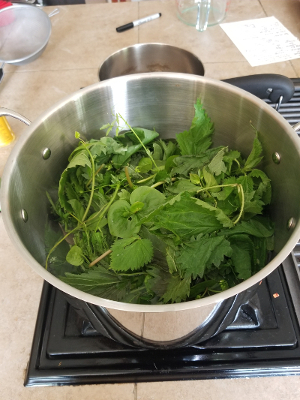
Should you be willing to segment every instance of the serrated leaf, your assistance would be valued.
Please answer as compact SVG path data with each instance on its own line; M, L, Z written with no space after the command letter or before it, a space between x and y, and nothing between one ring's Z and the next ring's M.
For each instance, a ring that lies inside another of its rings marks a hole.
M186 238L203 233L203 234L210 233L223 227L217 219L215 212L197 204L197 200L191 197L189 193L183 192L174 199L170 202L160 209L159 213L154 216L153 220L158 228L163 228L172 232L176 235L182 238Z
M197 171L208 163L209 163L212 157L218 152L220 148L213 148L208 150L201 154L193 156L189 155L177 156L171 156L171 162L176 165L170 171L172 176L177 174L182 175L189 177L190 172ZM165 165L167 166L168 159Z
M242 234L246 234L254 236L259 238L263 238L272 237L274 233L274 229L269 219L264 217L255 217L255 219L253 218L248 221L241 221L231 229L222 232L227 235Z
M218 185L218 183L215 178L214 175L209 172L205 166L202 171L205 182L205 187L209 188ZM212 193L215 192L217 192L221 190L221 188L212 188L214 189L209 189Z
M119 154L123 155L127 151L127 147L124 146L117 142L114 138L110 137L102 137L101 139L93 143L91 147L90 146L90 151L93 156L98 156L102 153L106 155L117 154Z
M252 169L257 165L259 164L263 157L261 156L262 152L262 146L257 136L256 136L253 142L253 147L250 154L249 155L245 162L243 170L246 171L248 171Z
M117 301L122 301L130 289L130 279L123 277L118 276L114 271L110 271L105 268L101 266L97 266L92 269L80 274L76 274L66 273L65 276L60 277L61 280L70 285L84 292L97 296Z
M180 148L182 155L197 155L205 151L212 145L213 124L203 108L203 107L199 99L197 99L197 102L194 107L195 109L195 115L192 121L190 129L186 131L180 133L176 135L176 139Z
M145 285L147 289L153 291L158 298L162 297L166 291L170 280L172 277L169 272L160 267L156 266L151 266L151 268L147 269L148 276L146 277L145 281Z
M217 237L199 238L197 241L186 243L185 248L181 250L180 254L177 259L177 263L180 264L181 270L185 271L185 273L194 278L198 277L202 278L207 269L210 269L212 264L218 267L223 260L225 256L231 256L232 250L229 241L222 236Z
M243 279L244 280L250 278L252 274L251 268L252 266L252 260L254 253L254 247L253 243L250 238L246 235L234 235L229 238L232 249L232 257L231 257L234 267L239 279Z
M208 165L210 172L216 176L219 176L222 172L226 172L227 170L226 166L223 160L224 155L226 150L226 148L223 148L216 154Z
M138 236L132 237L115 241L111 249L112 250L111 257L111 267L116 271L120 271L137 270L141 268L150 262L153 256L153 247L151 241L147 239L142 239Z
M128 145L128 146L125 153L124 154L114 155L112 159L113 164L118 168L124 164L129 158L139 150L142 148L142 144L137 140L134 134L131 134L134 136L130 136L130 139L134 137L137 142L137 143L132 145ZM159 135L157 132L145 129L135 128L134 127L135 133L139 133L140 129L143 133L143 136L139 135L143 138L141 140L144 145L151 143L154 139L158 137ZM122 135L118 136L119 141L120 139Z
M225 214L223 210L217 207L215 207L206 202L203 201L199 199L197 199L197 204L201 205L201 206L210 210L215 213L217 220L221 223L224 228L232 228L234 225L231 219Z
M190 291L190 278L181 278L180 276L176 275L175 276L171 276L170 280L168 284L167 289L163 296L162 295L162 300L166 303L172 302L173 303L178 303L184 301L189 297Z
M199 189L199 186L195 186L190 180L186 179L180 179L177 181L173 183L175 184L168 185L167 189L170 193L177 194L181 193L185 191L192 193L196 193ZM200 177L197 174L198 178Z

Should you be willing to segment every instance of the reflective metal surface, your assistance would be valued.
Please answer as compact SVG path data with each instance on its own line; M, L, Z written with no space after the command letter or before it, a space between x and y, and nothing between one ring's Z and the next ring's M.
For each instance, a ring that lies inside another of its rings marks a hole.
M193 54L183 49L170 45L158 43L147 43L145 44L137 44L117 51L106 59L100 68L99 74L100 80L104 80L120 76L138 73L157 72L174 72L194 74L204 76L204 68L202 62Z
M137 312L160 312L186 310L209 306L210 312L213 305L251 287L273 271L290 253L300 237L299 219L300 209L300 169L298 168L300 156L299 138L290 125L275 111L267 104L246 92L225 83L187 74L148 73L150 74L136 74L104 81L76 92L51 108L30 125L15 146L7 163L2 181L1 200L3 216L8 234L29 265L46 280L63 291L83 300L106 308ZM172 138L175 134L189 127L194 114L194 103L199 96L207 112L215 124L214 145L225 145L238 150L246 157L250 152L255 134L253 126L260 132L259 136L264 149L263 168L273 182L273 201L271 207L272 216L275 222L275 252L273 260L261 271L246 281L224 292L206 298L184 303L164 305L138 305L115 302L95 297L70 287L53 276L44 269L45 254L44 233L48 211L46 191L53 195L61 173L67 164L68 155L77 144L74 133L79 131L86 139L101 137L100 126L113 120L112 114L118 112L133 126L154 127L165 138ZM279 165L273 162L272 155L277 151L281 158ZM51 149L51 157L45 160L42 155L45 148ZM23 208L27 211L28 219L25 224L21 214ZM288 229L288 222L292 217L296 223L292 229Z
M20 4L16 4L0 10L0 62L8 63L16 65L22 65L33 61L39 57L44 50L49 40L51 33L51 23L49 17L44 11L37 7L30 5Z

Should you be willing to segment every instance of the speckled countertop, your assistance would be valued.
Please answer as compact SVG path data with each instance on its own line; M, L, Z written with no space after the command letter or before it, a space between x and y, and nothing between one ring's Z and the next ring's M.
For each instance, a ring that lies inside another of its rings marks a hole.
M282 74L291 78L300 76L300 59L252 68L218 25L200 33L191 27L185 25L177 19L174 1L161 1L150 1L59 6L60 12L51 19L53 29L49 44L40 58L30 64L20 67L5 65L5 73L0 89L0 105L14 110L32 120L60 99L84 86L97 82L99 67L107 56L121 48L138 43L153 42L166 43L184 48L192 52L203 61L206 77L221 79L264 72ZM40 297L43 282L20 257L7 235L0 214L0 293L1 313L0 336L0 399L10 400L95 399L150 400L217 399L228 400L234 398L285 400L300 398L300 376L294 376L225 380L216 380L126 384L107 384L87 386L24 388L23 383L29 357ZM231 0L226 22L257 18L274 15L296 36L300 39L300 2L295 0ZM158 12L162 13L162 18L118 34L115 28L128 22ZM14 144L0 149L0 177L8 156ZM26 127L20 122L9 119L18 141ZM52 11L54 7L45 7L46 12Z

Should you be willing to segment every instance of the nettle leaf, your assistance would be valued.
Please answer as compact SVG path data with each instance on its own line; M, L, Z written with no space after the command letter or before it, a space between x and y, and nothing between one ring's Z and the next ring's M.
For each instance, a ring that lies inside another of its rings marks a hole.
M164 153L163 156L163 160L167 160L170 157L176 154L179 155L180 153L177 143L173 141L167 141L167 142L161 139L158 142L162 148Z
M217 219L215 212L202 206L201 204L197 204L197 199L191 197L190 193L184 192L162 207L159 212L159 213L154 216L153 219L157 228L163 228L172 232L176 235L182 238L187 238L202 233L204 234L213 232L223 227Z
M223 160L224 155L227 149L225 148L223 148L217 153L208 165L208 169L209 169L211 173L217 176L221 174L222 172L226 172L227 170L226 166Z
M249 175L251 177L254 179L256 178L261 181L258 185L258 187L256 191L256 194L261 198L265 205L270 204L272 195L272 191L271 182L270 180L264 172L258 169L253 169Z
M265 217L256 217L246 221L241 221L231 229L226 231L221 231L227 235L242 234L246 234L254 236L260 238L265 238L272 237L274 233L274 229L269 219Z
M195 185L199 185L200 183L200 177L199 175L194 173L190 173L190 182L194 184Z
M232 248L232 254L231 258L236 272L237 272L239 279L245 280L251 277L252 273L252 261L254 253L254 246L249 236L240 234L242 235L236 235L230 236L229 240Z
M195 115L192 121L190 129L176 135L176 139L180 148L182 155L196 155L206 151L212 144L213 124L203 108L203 107L199 99L197 99L197 103L195 105Z
M153 256L153 247L151 241L147 239L142 239L138 236L134 236L132 237L115 241L111 248L112 251L111 256L111 267L116 271L120 271L137 270L141 268L150 262Z
M167 289L169 282L172 277L169 272L158 266L151 266L147 271L148 274L145 280L145 285L148 291L153 291L159 298L163 296Z
M201 154L193 156L189 155L177 156L172 156L171 161L176 165L170 171L172 176L178 174L180 175L184 175L188 177L190 172L197 171L205 166L219 150L221 148L213 148L208 150ZM168 159L165 166L167 166Z
M163 160L163 154L164 154L163 150L161 146L158 141L158 143L153 143L153 152L152 156L154 160Z
M195 193L199 190L199 186L197 186L187 179L180 179L177 181L173 183L175 184L169 185L168 184L167 190L171 193L178 194L185 191L193 193ZM199 179L199 177L197 174L196 177L197 175Z
M92 269L80 274L76 274L66 273L65 276L59 277L62 281L84 292L89 293L93 295L117 301L121 301L125 297L128 292L128 289L130 289L130 281L124 277L120 277L113 271L108 270L102 266L97 266Z
M218 183L215 178L213 174L212 174L204 167L202 171L204 179L206 184L205 187L209 188L213 186L217 186L218 184ZM217 192L221 190L221 188L216 188L212 189L208 189L212 192Z
M138 165L137 167L137 171L141 173L146 173L152 169L152 162L150 158L146 157L145 157L140 160Z
M130 205L127 201L123 200L118 200L110 206L108 213L108 224L110 233L114 236L123 238L127 238L132 236L138 233L140 229L140 225L138 219L136 215L131 213L130 209Z
M253 147L250 154L246 160L243 170L246 171L248 171L252 169L257 165L259 164L263 157L262 155L261 157L262 151L262 146L257 136L256 136L253 143Z
M166 303L172 302L173 303L178 303L184 301L189 297L190 291L190 281L191 281L189 277L185 278L181 278L180 276L176 275L175 276L171 276L170 280L167 286L167 290L166 291L162 297L162 300Z
M73 200L68 200L68 202L71 206L73 210L73 214L81 221L84 215L85 210L84 209L81 202L76 199L71 199Z
M164 195L160 192L154 188L146 186L140 186L131 193L130 199L130 203L133 204L137 202L143 203L143 206L139 212L139 217L143 217L149 214L153 211L160 207L164 203L166 199Z
M91 167L91 163L89 159L87 151L84 149L83 148L80 152L76 153L69 163L69 164L66 169L75 168L73 167L81 166L85 166L87 165L90 169Z
M66 168L61 175L59 183L58 192L58 196L62 207L69 211L73 211L68 202L69 199L66 194L66 187L68 187L67 182L71 179L75 187L79 188L79 193L82 189L78 183L78 179L76 179L76 175L72 173L75 168L82 166L82 167L86 166L91 169L91 163L89 159L87 151L83 148L80 148L80 151L76 152Z
M72 265L76 266L80 266L84 261L83 252L81 248L75 245L71 247L71 248L67 254L66 257L66 261Z
M106 136L108 137L103 137L99 140L93 143L92 141L92 146L90 147L90 151L93 156L99 156L102 152L104 155L119 154L125 154L127 147L126 147L119 143L114 139L114 138Z
M233 162L239 160L241 156L240 152L239 152L235 150L230 150L224 155L223 160L228 166L228 174L229 172L230 174L233 163Z
M203 201L199 199L198 198L196 203L202 206L203 207L208 209L215 213L215 215L217 219L222 225L223 227L232 228L234 225L231 219L225 214L223 210L217 207L215 207L206 202Z
M168 246L166 249L166 260L169 268L169 272L172 273L179 271L176 263L176 249L172 247Z
M201 279L208 268L209 270L212 264L218 267L223 260L225 256L232 256L232 249L229 241L224 238L224 236L216 237L200 238L193 242L186 243L184 248L181 251L177 259L177 263L181 265L181 270L184 270L187 274L195 279L198 275Z
M126 152L123 154L118 155L114 155L112 159L113 164L117 167L121 167L130 157L143 147L136 137L132 132L131 132L126 135L130 135L130 139L134 140L137 144L128 145ZM134 130L139 137L144 145L151 143L154 139L158 137L159 135L157 132L145 129L138 128L134 128ZM119 141L122 135L121 136L117 136Z

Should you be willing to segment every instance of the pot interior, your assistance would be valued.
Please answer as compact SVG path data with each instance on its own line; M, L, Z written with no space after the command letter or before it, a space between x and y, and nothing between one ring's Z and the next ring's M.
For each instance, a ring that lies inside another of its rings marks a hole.
M120 113L130 125L153 129L160 133L162 138L173 138L175 134L189 128L194 115L194 105L199 97L215 126L214 145L225 145L240 151L245 158L251 152L255 131L252 126L260 132L259 137L263 145L264 153L262 168L272 181L273 197L271 208L271 215L275 225L275 258L255 277L250 278L236 289L230 289L210 299L195 300L195 304L152 306L148 310L158 311L173 306L172 310L194 307L226 298L253 284L269 273L283 261L291 251L298 240L299 233L300 167L299 169L300 149L297 135L285 120L267 104L244 91L225 83L193 75L172 73L150 73L132 75L108 80L83 89L68 97L47 111L30 126L16 145L7 163L2 182L2 209L7 229L12 239L29 264L49 282L65 291L69 291L68 285L62 283L44 269L46 255L45 244L45 227L48 219L49 205L46 195L46 191L54 197L60 175L67 164L67 158L79 141L75 138L75 131L79 131L82 137L87 139L98 138L105 134L99 130L102 125L112 121L114 113ZM103 300L90 295L86 296L81 291L69 289L71 294L97 304L103 304ZM110 302L109 307L123 309L127 307L116 302ZM280 157L280 162L274 162L276 152ZM50 158L42 155L47 154L51 153Z

